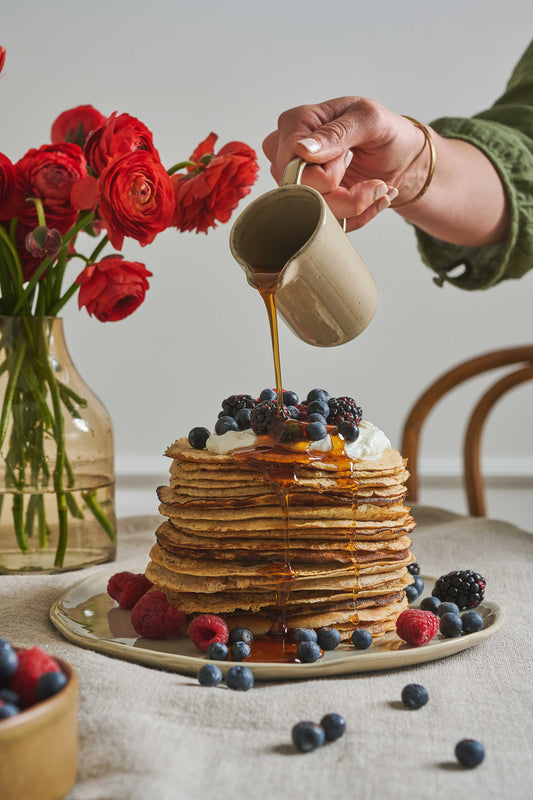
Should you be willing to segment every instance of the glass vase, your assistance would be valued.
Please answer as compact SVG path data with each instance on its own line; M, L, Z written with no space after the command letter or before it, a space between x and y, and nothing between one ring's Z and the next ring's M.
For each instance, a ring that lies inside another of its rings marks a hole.
M105 407L85 383L74 366L66 345L62 320L56 317L0 317L0 399L1 403L0 434L0 573L38 572L50 573L82 568L94 564L113 560L116 553L116 520L114 506L114 452L112 424Z

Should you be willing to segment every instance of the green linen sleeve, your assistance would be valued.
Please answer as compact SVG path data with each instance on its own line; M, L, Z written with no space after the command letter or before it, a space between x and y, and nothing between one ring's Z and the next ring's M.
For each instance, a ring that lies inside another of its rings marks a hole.
M520 278L533 267L533 41L516 67L504 93L491 108L470 118L441 118L431 125L441 136L465 140L479 148L492 162L499 173L510 204L511 217L509 238L504 244L479 248L456 246L437 239L415 227L419 251L424 262L439 275L433 280L441 286L445 281L465 290L486 289L504 280Z

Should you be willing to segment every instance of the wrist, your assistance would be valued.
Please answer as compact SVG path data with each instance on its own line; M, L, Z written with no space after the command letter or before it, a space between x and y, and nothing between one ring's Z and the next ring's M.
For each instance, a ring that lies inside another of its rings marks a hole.
M413 125L412 129L415 134L413 145L413 156L397 185L399 189L398 201L392 208L400 208L412 205L420 200L425 194L429 188L433 178L436 160L436 152L430 129L413 118L405 117Z

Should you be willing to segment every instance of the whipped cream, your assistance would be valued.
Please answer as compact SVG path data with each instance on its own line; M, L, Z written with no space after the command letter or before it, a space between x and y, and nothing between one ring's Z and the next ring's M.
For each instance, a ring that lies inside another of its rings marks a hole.
M354 460L362 458L376 459L380 457L386 449L391 447L390 441L380 429L367 420L361 420L359 427L359 438L354 442L345 444L345 452L348 457ZM221 435L213 434L207 439L206 448L209 452L219 455L225 455L238 448L253 446L257 437L251 429L241 431L229 431ZM329 434L322 439L311 443L309 448L314 451L329 452L332 448L332 442Z

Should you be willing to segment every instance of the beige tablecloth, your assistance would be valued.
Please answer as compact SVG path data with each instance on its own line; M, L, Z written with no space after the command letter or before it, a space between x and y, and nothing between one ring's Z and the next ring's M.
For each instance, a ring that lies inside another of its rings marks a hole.
M36 644L69 661L78 671L80 683L79 741L80 749L78 781L68 800L203 800L353 798L360 800L449 800L454 797L509 800L533 798L533 731L531 569L533 562L533 536L503 522L464 518L440 510L421 507L414 511L418 522L413 549L424 573L438 575L456 568L475 568L488 580L487 598L502 605L507 619L500 633L482 644L442 660L396 670L314 680L259 684L246 693L200 687L195 679L126 662L80 648L64 640L48 621L48 609L60 594L90 572L61 575L0 577L0 635L23 647ZM308 754L299 754L291 744L291 728L298 720L319 720L327 712L340 712L348 722L345 737ZM158 517L124 519L120 525L117 570L144 567ZM475 770L466 770L455 764L454 746L461 738L477 738L486 745L486 761ZM398 701L404 684L420 682L429 690L430 702L419 711L407 711Z

